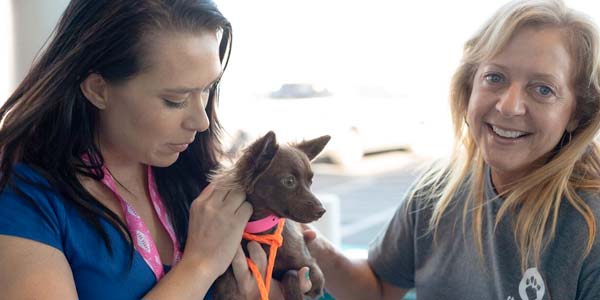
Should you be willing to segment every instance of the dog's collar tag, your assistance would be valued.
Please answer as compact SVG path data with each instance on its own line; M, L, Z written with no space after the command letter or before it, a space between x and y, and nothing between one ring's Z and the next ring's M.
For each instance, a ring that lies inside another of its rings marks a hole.
M266 231L274 227L278 224L280 218L274 215L270 215L266 217L255 221L252 221L248 222L244 230L245 232L250 233L258 233Z

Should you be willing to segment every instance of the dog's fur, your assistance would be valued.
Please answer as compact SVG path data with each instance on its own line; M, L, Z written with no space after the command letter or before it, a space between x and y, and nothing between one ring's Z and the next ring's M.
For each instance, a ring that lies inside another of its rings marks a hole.
M310 267L311 290L306 294L313 298L322 295L324 277L314 258L310 254L305 244L298 222L307 223L319 219L325 212L323 206L310 190L313 174L311 170L310 163L323 149L331 137L325 136L291 145L278 145L274 133L269 132L245 149L240 159L230 168L219 170L211 177L217 188L241 189L246 192L246 200L252 204L254 209L251 220L257 220L271 214L287 219L283 231L283 245L278 250L272 277L281 281L285 298L289 300L302 300L303 296L300 290L297 272L286 272L306 266ZM214 299L245 299L238 288L231 267L215 282ZM264 251L269 251L269 245L263 245Z

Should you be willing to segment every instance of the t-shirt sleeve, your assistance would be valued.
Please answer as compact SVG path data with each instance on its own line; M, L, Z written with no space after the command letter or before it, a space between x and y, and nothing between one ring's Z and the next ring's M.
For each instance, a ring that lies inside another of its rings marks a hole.
M600 299L600 268L596 268L588 272L580 277L577 289L577 300L585 300Z
M398 287L408 289L414 287L414 275L415 271L414 254L414 211L411 207L415 201L410 200L406 197L403 202L398 208L386 228L371 244L368 256L368 262L375 274L383 280Z
M11 178L12 184L7 185L0 193L0 234L14 236L28 239L40 242L51 246L63 251L60 220L64 212L62 203L55 193L49 188L47 181L32 170L23 166L17 166L14 171L20 177L13 175Z
M577 285L577 295L576 300L585 300L600 299L600 242L599 235L597 232L591 251L583 261ZM600 218L600 205L598 201L600 198L587 194L583 197L595 213L596 221L597 225ZM587 240L587 230L585 230L580 234ZM581 222L581 227L585 226L585 223Z

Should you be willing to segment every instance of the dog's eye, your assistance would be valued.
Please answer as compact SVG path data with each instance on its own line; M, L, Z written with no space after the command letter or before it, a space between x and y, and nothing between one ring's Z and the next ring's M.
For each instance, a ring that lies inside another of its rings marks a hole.
M290 188L291 188L295 187L296 183L296 180L294 176L287 176L282 179L282 184L287 187Z

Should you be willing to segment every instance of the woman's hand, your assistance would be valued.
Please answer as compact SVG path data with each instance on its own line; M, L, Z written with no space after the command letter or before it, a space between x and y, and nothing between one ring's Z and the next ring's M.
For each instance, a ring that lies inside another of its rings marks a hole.
M298 272L298 277L300 281L300 289L303 295L304 294L308 293L312 287L312 283L310 279L310 271L309 267L303 267L299 270L291 270L287 272ZM269 299L278 300L284 300L283 289L280 282L274 279L271 284L270 294L269 295Z
M245 193L240 190L220 190L210 183L192 203L190 209L190 216L187 241L182 261L201 268L215 278L224 273L230 264L240 246L243 230L252 213L252 207L250 203L245 201Z
M231 264L235 278L242 294L246 296L246 299L251 300L260 299L260 295L256 280L249 269L246 261L246 257L240 245ZM260 272L263 279L265 278L267 263L267 255L258 242L250 241L247 246L250 257L257 267ZM297 272L300 280L300 288L303 294L304 293L308 292L312 286L312 284L309 278L309 267L304 267L299 270L291 270L288 272ZM272 279L269 294L269 299L275 300L284 299L283 295L282 288L277 280Z
M306 224L300 224L303 235L304 240L312 256L318 260L324 255L323 253L328 249L333 248L333 245L329 241L322 237L314 227L310 225Z

